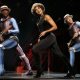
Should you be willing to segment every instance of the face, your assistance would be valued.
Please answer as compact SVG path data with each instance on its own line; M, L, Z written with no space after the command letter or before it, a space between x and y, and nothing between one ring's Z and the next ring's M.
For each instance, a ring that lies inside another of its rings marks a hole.
M65 18L66 22L70 24L74 22L73 21L72 17L69 16Z
M42 11L41 7L37 6L38 7L35 7L34 11L35 9L35 11L38 15L42 15L43 13L43 9Z
M9 11L5 9L6 10L2 10L2 12L1 12L3 16L7 17L9 15Z

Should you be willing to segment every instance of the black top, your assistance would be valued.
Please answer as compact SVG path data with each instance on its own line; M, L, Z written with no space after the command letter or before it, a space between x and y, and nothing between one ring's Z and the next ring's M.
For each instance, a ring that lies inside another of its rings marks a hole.
M48 22L44 20L44 16L40 17L40 18L37 23L38 28L40 33L50 28L51 26ZM41 38L44 38L52 32L48 32L49 33L45 33L47 34Z

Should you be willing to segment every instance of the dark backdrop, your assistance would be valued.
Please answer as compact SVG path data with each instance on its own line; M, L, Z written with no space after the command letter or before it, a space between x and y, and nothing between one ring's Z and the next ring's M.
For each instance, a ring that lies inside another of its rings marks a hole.
M37 28L34 26L36 26L35 23L36 19L34 17L31 13L31 7L34 2L39 2L43 3L46 9L46 12L51 15L54 20L58 26L58 30L54 32L56 33L55 34L57 38L57 40L61 50L62 50L63 54L67 56L69 59L69 52L68 54L67 44L66 44L69 40L70 39L67 29L68 27L65 23L64 25L63 16L68 13L74 15L74 20L80 20L80 1L76 0L0 0L0 5L6 4L7 5L11 8L11 14L10 12L11 16L12 16L17 20L19 27L20 31L19 40L20 38L20 43L24 51L26 52L27 46L31 43L35 43L35 41L37 38ZM51 70L56 71L66 71L66 67L60 59L55 55L53 55L52 57L51 55L51 60L50 67L51 65ZM75 54L77 55L76 57L76 61L77 69L79 69L80 65L79 59L80 55L79 54ZM16 58L11 57L14 59L12 60L14 63L16 67ZM12 56L11 54L7 54L9 58L11 56ZM7 59L7 57L4 58ZM45 64L46 66L48 65L46 64ZM14 53L13 55L15 55ZM15 63L14 61L15 60ZM78 71L79 73L79 70Z

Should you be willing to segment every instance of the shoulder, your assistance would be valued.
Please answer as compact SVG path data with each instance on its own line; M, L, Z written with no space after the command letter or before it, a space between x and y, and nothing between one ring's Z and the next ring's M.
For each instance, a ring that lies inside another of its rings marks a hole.
M45 15L45 20L51 20L52 18L50 15L46 14Z
M12 17L9 19L10 23L16 23L16 19Z
M47 14L45 14L45 18L51 18L51 16Z
M78 25L80 25L80 22L78 21L74 22Z
M10 18L11 21L15 21L15 18L11 17L13 18Z

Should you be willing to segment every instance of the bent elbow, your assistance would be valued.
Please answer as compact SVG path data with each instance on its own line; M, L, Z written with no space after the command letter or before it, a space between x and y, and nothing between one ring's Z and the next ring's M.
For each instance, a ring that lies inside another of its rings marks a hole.
M56 31L58 29L56 26Z
M16 30L16 33L19 33L19 30Z
M58 29L56 25L55 30L57 30Z

